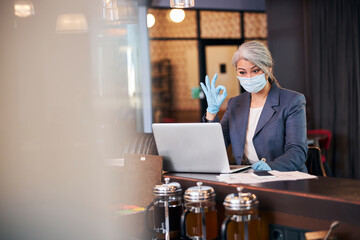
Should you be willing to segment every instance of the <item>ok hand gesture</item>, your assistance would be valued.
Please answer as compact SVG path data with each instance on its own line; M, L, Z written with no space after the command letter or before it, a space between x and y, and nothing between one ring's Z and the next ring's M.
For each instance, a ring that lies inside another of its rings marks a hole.
M211 86L209 82L209 78L206 74L205 81L205 85L201 82L200 84L202 89L206 96L208 106L207 111L212 114L217 114L221 105L225 99L227 95L227 92L225 87L221 85L217 87L215 87L216 80L218 75L216 73L212 79L211 84ZM220 94L220 90L223 90L222 94Z

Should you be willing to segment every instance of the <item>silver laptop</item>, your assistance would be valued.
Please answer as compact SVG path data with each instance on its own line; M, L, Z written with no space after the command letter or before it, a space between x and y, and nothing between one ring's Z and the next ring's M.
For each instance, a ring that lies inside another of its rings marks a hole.
M235 165L230 167L228 159L224 140L222 130L220 123L154 123L152 126L155 140L159 155L163 157L163 168L165 171L176 172L219 173L229 173L243 171L249 169L251 165Z

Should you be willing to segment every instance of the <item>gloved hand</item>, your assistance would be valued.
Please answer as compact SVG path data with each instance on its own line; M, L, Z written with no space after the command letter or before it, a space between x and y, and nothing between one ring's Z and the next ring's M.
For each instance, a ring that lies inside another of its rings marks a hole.
M201 82L200 84L203 91L205 93L208 106L207 111L213 114L215 114L218 112L221 105L225 99L227 95L227 92L225 87L221 85L215 88L215 83L217 79L218 74L215 74L211 82L211 86L209 83L209 78L207 75L205 78L205 82L206 86ZM223 90L223 92L220 96L220 90Z
M252 169L257 170L271 171L272 170L266 162L259 160L261 161L258 161L252 164L251 167Z

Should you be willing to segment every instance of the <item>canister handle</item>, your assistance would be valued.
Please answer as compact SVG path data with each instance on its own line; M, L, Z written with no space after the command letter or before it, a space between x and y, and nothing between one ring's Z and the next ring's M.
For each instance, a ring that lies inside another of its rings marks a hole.
M227 240L227 229L229 222L230 224L231 218L230 216L227 216L225 220L223 222L221 228L221 239L223 240Z
M185 209L181 217L181 233L182 237L184 240L188 239L187 235L186 234L186 218L189 213L190 213L189 209Z
M184 239L188 239L187 235L186 234L186 218L190 210L186 208L181 217L181 234L183 238ZM202 219L202 239L206 239L206 222L205 211L202 207L201 209Z

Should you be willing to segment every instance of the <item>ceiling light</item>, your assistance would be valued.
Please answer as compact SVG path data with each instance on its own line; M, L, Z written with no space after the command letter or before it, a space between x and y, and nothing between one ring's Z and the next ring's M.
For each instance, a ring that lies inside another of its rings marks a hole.
M182 22L184 20L185 16L185 11L181 9L172 9L170 12L170 18L173 22L178 23Z
M30 1L16 1L14 5L14 12L16 16L24 18L35 14L33 3Z
M80 33L87 32L88 29L87 22L86 18L84 14L63 14L59 16L58 16L56 28L56 32L61 33Z
M153 27L155 23L155 19L154 15L149 13L148 15L147 13L147 27L149 28Z
M185 8L194 7L195 0L170 0L170 7L173 8Z
M119 20L119 12L116 0L102 0L101 18L106 21L115 21Z

